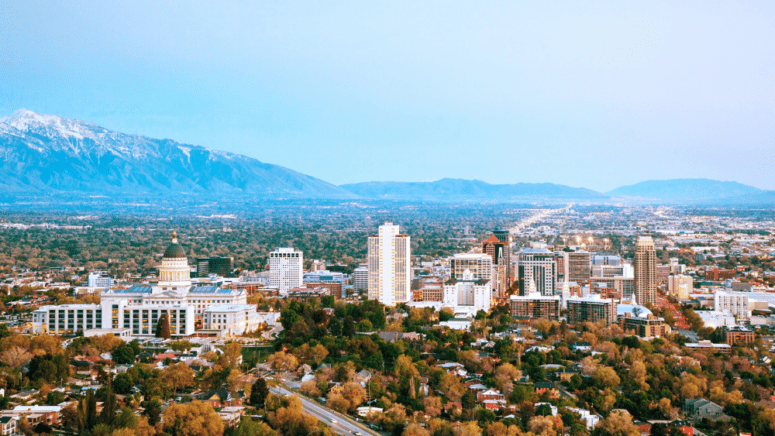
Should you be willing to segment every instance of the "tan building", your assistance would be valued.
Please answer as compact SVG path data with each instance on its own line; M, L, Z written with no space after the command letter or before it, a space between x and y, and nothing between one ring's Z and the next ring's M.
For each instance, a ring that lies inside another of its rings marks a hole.
M577 325L586 322L594 322L602 321L609 325L616 322L617 304L613 299L604 299L597 295L593 295L586 297L572 297L567 300L567 316L568 324L573 325Z
M733 346L737 343L747 344L752 343L755 339L755 334L753 331L743 327L737 326L732 328L724 327L723 330L723 334L724 342L729 345Z
M693 279L691 276L683 275L670 275L668 278L668 294L680 300L688 300L693 288Z
M543 296L536 292L524 296L516 295L512 295L509 300L511 316L517 319L523 320L544 318L553 321L559 321L561 302L559 296Z
M657 290L656 257L656 253L653 241L651 237L640 237L637 242L636 251L634 259L635 285L635 296L637 303L641 305L656 304Z
M636 336L644 338L662 337L670 332L670 326L666 324L663 318L659 318L649 314L646 318L640 317L634 317L628 312L625 316L620 319L620 325L625 332L630 333Z
M407 303L411 297L411 259L410 236L399 233L399 226L388 222L379 227L378 235L369 237L368 242L368 299L377 300L386 306L394 306L398 303Z

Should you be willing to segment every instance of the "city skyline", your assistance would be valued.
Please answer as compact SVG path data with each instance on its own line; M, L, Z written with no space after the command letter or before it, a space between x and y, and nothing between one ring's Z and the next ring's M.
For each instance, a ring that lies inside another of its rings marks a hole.
M338 184L372 181L431 181L446 177L483 180L489 183L548 182L603 191L645 180L685 178L731 179L764 189L775 189L770 170L775 160L771 119L775 111L771 73L775 60L766 45L774 32L768 24L773 6L767 3L682 5L659 3L644 5L562 4L538 7L512 4L392 5L267 5L187 3L182 15L183 3L115 5L80 3L33 5L9 2L0 7L0 39L4 46L0 61L0 114L5 116L20 108L90 121L113 130L175 140L243 154ZM494 158L519 166L517 174L488 170Z

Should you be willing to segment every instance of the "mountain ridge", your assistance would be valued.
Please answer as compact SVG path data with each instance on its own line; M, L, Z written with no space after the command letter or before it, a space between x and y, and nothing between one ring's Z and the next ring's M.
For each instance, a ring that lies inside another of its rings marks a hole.
M620 187L605 193L613 197L622 197L647 201L678 201L682 202L715 201L735 201L757 196L768 191L733 181L722 181L704 178L693 178L691 179L680 179L648 180L633 184Z

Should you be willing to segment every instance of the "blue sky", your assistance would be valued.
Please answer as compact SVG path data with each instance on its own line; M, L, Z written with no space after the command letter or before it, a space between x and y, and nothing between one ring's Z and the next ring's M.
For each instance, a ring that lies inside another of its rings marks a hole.
M703 177L740 182L775 190L775 25L775 2L402 2L131 2L0 2L0 117L21 108L90 121L111 129L186 142L241 153L340 184L373 180L430 181L446 177L478 179L493 183L550 182L605 190L649 179Z

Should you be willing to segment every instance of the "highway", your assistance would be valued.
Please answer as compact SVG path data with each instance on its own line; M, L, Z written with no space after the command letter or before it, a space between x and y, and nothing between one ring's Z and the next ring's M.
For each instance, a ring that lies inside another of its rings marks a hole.
M270 389L270 392L280 395L291 395L295 396L301 400L303 406L303 410L327 425L331 426L335 433L345 436L353 436L357 433L367 436L381 436L381 435L348 417L333 411L287 389L283 387L278 386ZM336 423L332 423L333 419Z

